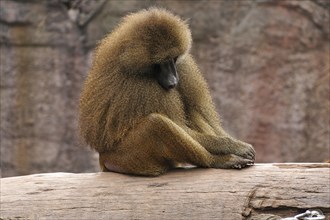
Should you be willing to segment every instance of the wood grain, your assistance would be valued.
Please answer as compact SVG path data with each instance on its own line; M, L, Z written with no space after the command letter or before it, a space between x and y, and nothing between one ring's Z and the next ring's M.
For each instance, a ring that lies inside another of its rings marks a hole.
M5 178L1 178L1 219L8 219L232 219L251 219L262 214L273 214L283 217L293 216L311 208L320 208L328 217L330 213L330 164L314 164L257 164L253 167L241 170L224 170L191 168L187 169L179 169L155 178L130 176L114 173L83 173L79 174L67 173L51 173Z

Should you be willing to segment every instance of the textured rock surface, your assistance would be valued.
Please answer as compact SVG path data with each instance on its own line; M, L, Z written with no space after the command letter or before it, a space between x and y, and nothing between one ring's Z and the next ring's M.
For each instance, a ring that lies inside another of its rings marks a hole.
M97 170L97 161L87 148L82 148L77 137L76 109L80 90L87 68L87 54L83 49L81 30L68 19L67 11L64 6L53 1L29 2L1 1L1 66L1 161L3 176L19 175L31 173L55 171L69 171L76 172Z
M0 26L1 98L1 157L2 175L7 176L41 172L67 171L71 172L94 171L98 170L95 155L82 146L77 137L77 106L80 89L89 67L92 51L96 43L100 39L116 25L121 17L127 13L154 5L163 6L189 20L194 40L193 53L210 86L211 91L226 130L234 136L251 143L256 147L258 162L277 162L296 161L319 162L330 158L329 147L330 132L329 73L329 2L324 0L312 1L162 1L135 1L131 0L119 1L54 0L44 1L11 1L1 0Z

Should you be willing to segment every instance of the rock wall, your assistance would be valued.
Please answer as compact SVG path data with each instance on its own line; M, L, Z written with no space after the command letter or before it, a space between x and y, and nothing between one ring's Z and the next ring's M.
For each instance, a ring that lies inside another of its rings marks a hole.
M67 171L76 172L97 170L97 161L87 148L82 147L77 136L77 105L81 86L88 68L87 62L88 58L83 43L83 35L78 26L69 19L66 7L57 1L1 1L1 119L1 163L3 176L21 175L30 173Z
M111 30L126 13L153 6L160 6L168 9L188 20L192 31L194 42L192 52L207 80L225 129L234 136L254 145L257 151L257 162L319 162L330 158L330 105L329 101L330 87L329 61L330 57L329 30L329 16L330 2L325 0L285 1L264 0L260 1L193 1L127 0L123 1L107 0L92 1L84 0L47 0L13 1L1 0L0 5L1 119L1 164L3 176L21 175L30 173L63 171L76 172L98 171L97 156L80 142L77 133L77 106L81 87L90 65L92 51L98 40Z

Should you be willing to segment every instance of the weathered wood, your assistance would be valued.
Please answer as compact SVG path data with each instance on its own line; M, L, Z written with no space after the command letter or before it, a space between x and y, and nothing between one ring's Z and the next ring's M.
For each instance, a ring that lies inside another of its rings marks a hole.
M156 178L138 177L112 173L87 173L83 174L59 173L39 174L1 179L1 219L7 219L158 219L250 219L254 216L262 214L273 214L285 217L293 216L311 208L320 208L328 217L330 213L330 164L323 164L258 164L250 168L239 170L194 169L180 169Z

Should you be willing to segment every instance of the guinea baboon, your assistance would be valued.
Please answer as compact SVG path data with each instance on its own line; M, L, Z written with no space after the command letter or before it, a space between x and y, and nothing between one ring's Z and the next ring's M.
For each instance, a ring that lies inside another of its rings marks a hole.
M84 85L80 102L80 132L85 141L99 153L99 162L103 171L111 171L131 174L157 176L180 163L187 163L201 167L224 168L241 168L254 163L255 152L252 146L231 137L222 129L206 83L189 52L191 45L191 34L187 24L178 17L163 9L152 8L126 16L117 28L101 41L97 47L91 69Z

